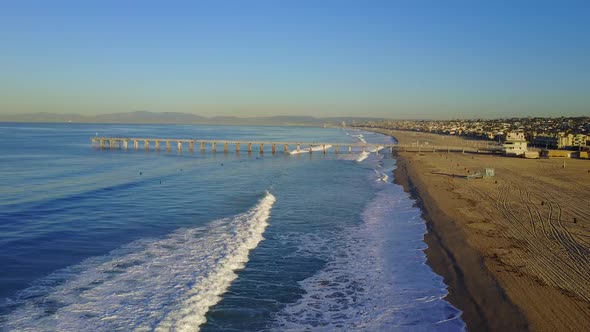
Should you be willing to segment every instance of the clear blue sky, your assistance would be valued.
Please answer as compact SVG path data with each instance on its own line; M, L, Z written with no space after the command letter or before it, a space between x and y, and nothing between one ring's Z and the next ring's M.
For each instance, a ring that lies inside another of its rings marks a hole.
M372 1L368 0L260 1L59 1L0 0L0 115L39 112L94 114L141 110L186 112L207 115L257 116L278 114L328 116L349 115L401 118L496 117L518 115L590 115L590 1L448 0Z

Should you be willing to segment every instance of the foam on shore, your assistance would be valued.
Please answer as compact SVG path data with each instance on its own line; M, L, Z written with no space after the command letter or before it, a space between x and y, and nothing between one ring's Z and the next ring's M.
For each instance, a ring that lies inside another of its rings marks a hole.
M305 293L299 301L288 306L276 316L276 331L301 331L305 330L324 331L344 330L349 331L383 331L387 330L448 331L464 330L465 326L460 317L462 313L444 300L447 291L441 277L434 275L425 262L423 235L426 230L420 211L399 187L390 183L377 183L382 189L363 211L363 223L357 227L351 227L327 237L311 236L301 244L301 253L309 252L312 257L321 257L328 262L325 268L313 276L299 282Z

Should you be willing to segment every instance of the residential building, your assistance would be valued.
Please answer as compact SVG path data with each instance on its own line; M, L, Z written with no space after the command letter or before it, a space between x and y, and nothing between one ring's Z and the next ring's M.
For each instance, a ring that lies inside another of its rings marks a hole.
M525 139L524 133L520 132L512 132L507 134L506 139L502 146L504 154L510 156L519 156L524 155L527 150L527 142Z

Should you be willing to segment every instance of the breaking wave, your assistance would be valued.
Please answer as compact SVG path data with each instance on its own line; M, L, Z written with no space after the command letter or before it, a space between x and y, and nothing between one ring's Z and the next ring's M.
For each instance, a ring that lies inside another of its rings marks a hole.
M355 137L362 143L366 143L368 142L364 139L364 135L360 134L358 135L352 135L350 136Z
M6 305L14 309L0 323L0 330L111 331L117 330L196 331L206 320L205 315L211 306L215 305L237 276L236 271L243 268L249 259L249 253L262 239L276 197L268 192L250 211L228 218L217 220L204 227L177 230L162 239L152 240L138 240L105 256L89 259L80 264L56 272L19 293L16 299Z
M364 151L360 153L356 159L357 162L361 162L368 158L370 154L369 152L365 151Z
M310 151L309 147L301 147L300 150L295 149L295 150L290 151L289 154L294 154L309 153ZM312 152L317 151L321 151L325 148L323 146L312 146L311 148ZM325 147L326 150L332 147L332 145L325 145Z
M375 174L377 178L377 181L386 182L388 182L389 177L388 176L388 175L380 171L375 169Z

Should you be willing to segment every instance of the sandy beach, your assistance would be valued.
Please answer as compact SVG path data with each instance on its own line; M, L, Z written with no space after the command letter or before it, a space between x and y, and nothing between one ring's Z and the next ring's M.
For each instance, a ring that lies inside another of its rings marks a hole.
M572 331L585 331L590 325L590 195L590 161L570 159L560 159L545 159L531 160L490 155L462 153L399 152L395 179L417 198L423 210L429 232L424 238L430 248L426 251L430 266L444 278L449 287L448 300L465 312L463 316L471 331L493 330ZM402 144L418 143L430 145L462 144L470 146L478 142L450 136L400 131L380 131L394 136ZM465 177L485 167L495 168L495 178L469 179Z

